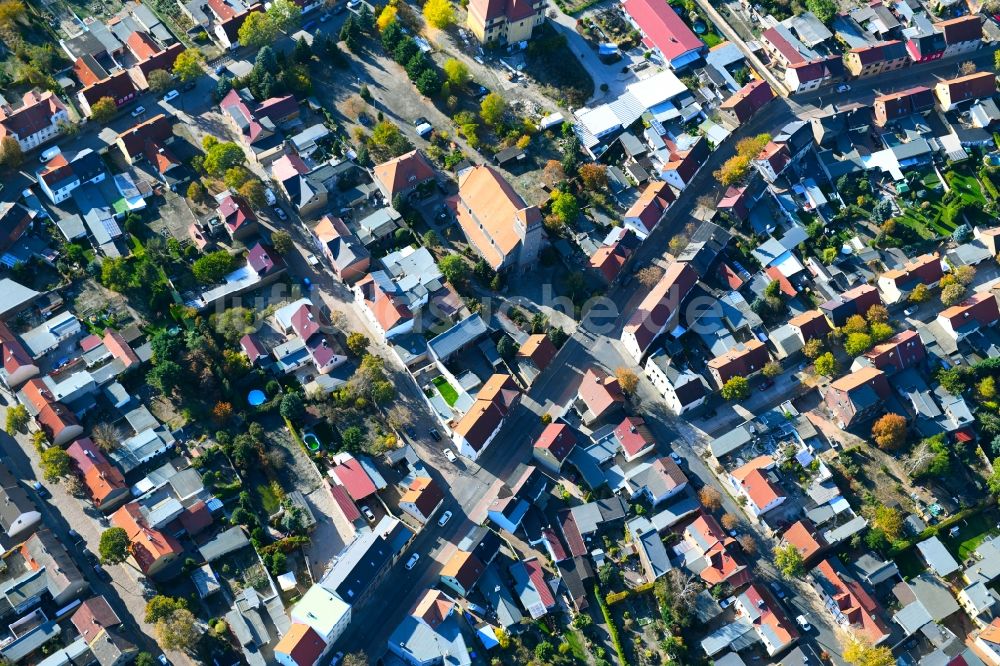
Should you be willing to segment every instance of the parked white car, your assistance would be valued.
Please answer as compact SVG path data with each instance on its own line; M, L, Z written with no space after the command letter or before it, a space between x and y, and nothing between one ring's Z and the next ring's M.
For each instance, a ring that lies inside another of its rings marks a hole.
M442 527L450 520L453 515L451 511L445 511L442 515L437 524Z
M180 93L176 90L170 90L162 99L163 102L169 102L174 99L178 97Z
M415 566L419 560L419 554L415 553L408 559L405 565L405 570L412 570Z

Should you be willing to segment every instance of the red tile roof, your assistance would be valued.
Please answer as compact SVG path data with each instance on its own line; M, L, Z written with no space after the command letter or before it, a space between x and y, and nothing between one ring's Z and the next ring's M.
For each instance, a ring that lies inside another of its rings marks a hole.
M10 330L4 322L0 322L0 350L3 356L3 366L5 371L9 374L13 374L22 368L35 365L34 360L24 347L19 340Z
M625 402L625 396L616 377L605 373L595 368L590 368L586 372L578 390L579 395L591 413L597 418L604 414L614 406Z
M360 501L376 493L377 489L374 483L357 459L349 456L345 461L335 466L332 470L336 480L343 486L354 501Z
M0 137L15 134L23 140L50 126L54 115L61 112L65 113L66 109L61 100L51 91L40 93L34 90L25 93L22 99L23 103L19 109L7 111L0 107Z
M836 603L838 611L846 617L850 626L870 644L878 644L889 637L890 631L887 625L879 616L882 610L878 603L869 595L859 583L844 572L841 563L835 558L830 558L819 563L812 571L813 578L822 578L824 593Z
M666 60L673 60L687 53L704 48L704 44L694 33L674 9L669 4L655 0L626 0L622 6L640 28L644 36L644 43L660 50Z
M322 637L310 626L296 622L292 624L289 629L274 648L274 653L286 655L298 666L313 666L326 649L326 644Z
M625 218L636 218L641 221L646 230L651 231L661 219L671 202L675 201L675 196L665 181L655 181L648 184L634 204L628 210L625 214Z
M698 281L698 273L685 262L674 262L669 266L660 282L649 291L629 320L624 330L633 334L641 351L646 350L653 341L660 328L668 322L683 300Z
M534 443L534 447L547 450L551 455L561 462L566 458L573 449L577 443L575 435L572 429L564 423L550 423L542 432Z
M942 311L938 317L949 321L953 329L957 330L973 321L982 326L988 326L1000 319L1000 311L996 297L990 292L982 292L974 295L961 302Z
M230 194L219 203L218 212L231 232L235 232L245 225L255 223L257 219L251 209L240 199Z
M434 179L435 175L434 169L420 150L413 150L374 167L373 172L374 177L389 195L390 199L401 192L409 190L420 184Z
M345 487L336 483L330 483L329 487L332 496L345 518L349 522L353 522L361 518L361 513L347 491Z
M540 600L546 609L551 608L555 605L555 599L551 589L545 579L542 566L537 558L531 558L522 562L539 596Z
M521 346L518 350L517 355L522 358L529 358L534 364L539 371L544 370L555 357L557 350L546 334L532 334Z
M807 61L798 50L774 28L769 28L762 33L761 37L771 44L775 50L779 52L790 65L805 63Z
M144 573L148 573L155 564L164 558L180 555L184 550L172 536L163 533L146 525L139 506L137 502L132 502L122 507L112 514L111 521L114 526L125 529L130 539L130 553Z
M119 332L112 328L107 328L103 340L106 347L113 356L124 363L126 369L141 362L139 358L128 343L124 339Z
M762 79L751 81L727 99L720 105L720 109L730 110L742 124L754 116L756 112L774 98L774 93L769 84Z
M120 625L122 622L103 596L96 596L82 602L78 609L71 617L71 621L78 632L88 643L92 642L102 630Z
M126 44L137 60L142 61L149 59L159 51L159 46L148 34L142 31L133 31L126 40Z
M81 94L87 102L91 106L104 97L109 97L115 100L116 104L120 105L137 93L135 84L127 71L123 70L113 74L109 77L82 89Z
M979 41L983 38L982 21L980 16L977 12L968 15L939 22L933 26L944 34L946 43L952 45L964 42Z
M629 458L633 458L646 450L651 450L655 445L655 440L651 432L646 425L643 418L631 416L625 418L614 430L615 436L620 443L625 454Z
M817 533L812 523L806 519L798 521L786 530L782 537L785 542L795 547L806 563L815 555L827 545L821 534Z

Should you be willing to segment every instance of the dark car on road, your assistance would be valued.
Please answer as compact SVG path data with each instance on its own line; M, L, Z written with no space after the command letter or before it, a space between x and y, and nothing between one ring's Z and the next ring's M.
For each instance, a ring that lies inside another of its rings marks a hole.
M443 439L441 435L437 429L430 429L429 433L433 440L439 442Z
M94 564L93 568L98 577L103 581L110 582L112 579L111 575L103 568L101 564Z

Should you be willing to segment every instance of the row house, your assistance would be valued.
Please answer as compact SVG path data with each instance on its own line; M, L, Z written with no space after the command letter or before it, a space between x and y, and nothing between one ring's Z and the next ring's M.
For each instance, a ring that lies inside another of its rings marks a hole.
M139 92L133 80L128 71L122 70L92 84L82 89L78 94L78 99L82 108L86 115L91 116L91 107L103 98L111 98L114 102L117 109L135 100Z
M666 352L661 350L649 356L644 367L646 376L663 397L670 411L677 416L696 408L703 404L710 393L710 388L702 375L689 368L677 366Z
M231 6L222 0L207 0L208 7L216 16L217 20L213 29L213 33L218 43L224 48L232 51L239 48L239 31L246 19L253 13L265 11L261 4L254 4L244 11L237 13L233 12Z
M707 365L712 376L720 388L730 379L737 376L747 378L762 370L769 359L769 355L766 345L758 340L753 339L738 345L721 355L709 360Z
M589 265L607 284L611 284L617 280L625 266L638 248L640 242L635 232L623 227L615 227L604 240L601 246L597 248L589 258Z
M944 273L942 261L937 254L926 254L905 263L902 268L886 271L879 276L877 283L883 301L887 304L894 304L908 296L917 285L923 285L928 288L936 287Z
M669 266L661 279L643 299L624 327L620 338L628 352L637 363L641 363L655 340L661 335L675 326L678 319L683 302L698 281L697 272L686 262L674 262Z
M10 137L16 140L23 151L27 152L56 137L61 132L61 125L69 123L69 115L63 102L51 91L40 92L36 89L23 94L21 105L16 109L7 103L0 105L0 139Z
M881 304L879 292L874 286L863 284L840 294L834 298L820 305L820 309L834 327L843 326L850 317L856 315L866 316L872 306Z
M105 458L103 453L90 438L82 438L73 442L66 450L94 506L106 514L117 508L132 496L121 472Z
M910 329L899 332L884 342L877 344L864 354L855 360L852 369L856 369L867 366L876 368L890 375L921 363L926 357L926 349L917 331Z
M150 526L138 502L131 502L118 509L110 518L112 526L124 529L129 539L129 557L144 575L152 577L165 569L183 553L183 548L174 537Z
M627 0L621 5L627 18L643 36L643 42L671 69L676 71L684 69L699 59L707 50L705 43L695 34L679 14L670 6L654 0Z
M149 55L127 70L138 88L144 91L149 89L149 78L152 72L160 70L171 73L178 56L185 50L185 46L178 42ZM137 32L132 34L146 34Z
M576 446L577 440L574 430L565 423L549 423L534 442L532 452L533 458L544 468L551 473L556 474L560 472L562 465Z
M800 637L795 626L775 599L763 586L754 584L749 587L737 596L734 606L739 618L744 618L752 624L754 630L768 654L772 656L790 647Z
M751 572L740 555L736 546L736 539L726 534L714 516L710 514L702 514L684 528L682 535L682 543L673 549L684 558L685 566L698 574L707 587L723 584L728 584L735 591L751 581Z
M173 154L168 146L173 140L173 128L170 120L165 114L159 114L130 128L119 134L116 140L116 144L127 162L132 165L145 160L162 174L175 166L179 166L180 162Z
M934 108L935 99L933 91L925 86L917 86L895 93L876 96L873 105L873 111L876 125L882 127L892 122L916 113L924 113Z
M322 218L312 230L313 243L329 263L336 277L346 284L350 284L365 276L368 272L371 261L370 253L361 242L349 229L341 218L327 215Z
M598 368L588 368L577 391L577 395L574 401L574 407L581 416L584 424L589 426L602 420L606 417L619 413L619 409L625 403L625 396L617 378Z
M835 622L846 630L851 631L869 645L879 645L890 638L891 632L888 625L882 617L883 609L867 592L858 581L849 575L839 560L835 556L821 562L809 572L812 585Z
M874 418L883 408L883 402L891 396L891 390L885 373L877 368L866 366L840 378L831 383L824 396L825 404L833 414L838 425L843 428L848 428Z
M783 82L792 95L814 90L829 84L835 80L843 78L845 70L842 57L831 55L809 61L792 64L785 69Z
M60 402L56 398L45 381L37 377L27 381L17 396L52 445L62 447L82 435L83 429L73 412Z
M296 98L291 95L268 98L258 104L247 91L229 90L219 105L222 114L247 150L249 157L261 164L267 164L285 153L285 145L278 126L298 117L300 111Z
M962 340L972 333L986 327L994 326L1000 319L1000 311L997 298L990 292L976 294L955 305L948 308L939 313L936 321L945 332L957 342Z
M791 155L788 146L783 143L778 143L774 141L770 141L753 160L753 164L767 182L774 183L792 161Z
M324 375L346 362L346 355L340 353L330 342L327 336L321 329L319 317L316 307L307 297L280 308L275 314L275 321L289 339L286 343L275 348L272 352L286 373L291 372L311 362L317 373Z
M0 352L3 356L2 378L5 385L10 389L16 389L28 380L39 375L39 369L31 355L20 341L4 322L0 321Z
M460 454L474 461L482 454L499 433L507 418L520 401L521 392L509 374L494 374L480 389L473 404L460 420L451 427L455 448Z
M665 216L669 205L675 200L675 196L665 181L655 181L648 184L633 205L626 211L623 224L627 228L632 230L640 240L645 240L656 226Z
M942 110L947 111L953 110L959 105L968 101L991 97L996 94L996 74L991 71L985 71L938 82L935 86L934 93Z
M474 0L469 3L466 26L482 44L516 44L530 39L535 28L544 22L545 3L540 0Z
M32 222L36 215L35 211L31 210L27 207L15 202L0 202L0 252L4 252L16 244L32 224Z
M851 75L858 78L882 73L899 69L909 64L909 57L904 44L898 40L893 40L872 45L852 48L844 56L844 63L847 70Z
M654 142L663 143L666 151L662 150L658 151L658 155L667 154L667 159L657 162L661 178L672 187L679 191L683 191L706 162L711 152L708 139L701 135L691 144L685 148L677 148L672 142L668 142L662 137L658 137L651 127L646 133L647 140L652 136Z
M22 483L12 474L6 465L0 462L0 528L6 536L12 539L21 535L22 540L41 520L41 514Z
M765 80L758 79L749 82L738 91L725 100L719 107L720 115L734 127L738 127L752 118L757 112L768 104L775 96L773 90Z

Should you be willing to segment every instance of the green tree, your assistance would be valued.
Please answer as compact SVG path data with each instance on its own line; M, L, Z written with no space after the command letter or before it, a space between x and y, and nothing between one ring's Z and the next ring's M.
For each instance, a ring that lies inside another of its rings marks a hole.
M355 356L362 357L365 355L370 344L369 338L361 332L354 332L349 335L346 340L347 347Z
M919 304L927 301L930 297L930 292L927 286L922 283L915 286L908 296L908 301Z
M497 351L501 357L508 361L513 358L517 351L517 344L506 335L504 335L497 344Z
M439 74L435 69L428 67L421 72L414 82L417 89L421 94L428 97L432 97L440 91L441 87L441 82Z
M765 364L762 370L765 377L772 378L776 377L781 374L782 368L780 364L776 362L772 361Z
M23 432L28 423L30 416L25 406L21 404L17 404L7 408L6 419L6 425L5 429L8 434L13 435L18 432Z
M189 185L186 192L187 198L193 202L198 203L204 201L206 195L206 191L203 185L197 181L192 181Z
M292 237L288 232L281 230L277 230L271 234L271 243L277 252L283 255L286 255L292 252L294 248L294 243Z
M173 79L170 73L162 69L154 69L147 76L147 82L150 90L155 93L165 91L173 85Z
M872 521L872 526L883 532L890 541L896 541L902 534L903 522L901 513L897 508L884 505L879 505L873 510Z
M440 237L435 230L431 229L424 233L421 238L423 245L430 249L440 247L441 243Z
M941 369L936 373L935 377L942 387L951 394L957 396L962 394L967 389L971 375L970 369L966 366L959 366L947 369Z
M552 213L564 224L570 225L576 222L580 213L579 205L575 196L567 192L557 192L553 197L551 208Z
M222 176L230 169L245 163L246 157L239 145L231 142L210 142L206 149L206 153L203 164L206 172L217 177Z
M40 459L40 465L42 469L44 479L49 482L55 482L71 473L71 459L67 453L62 449L57 447L53 447L44 450L41 454Z
M387 120L383 120L374 127L369 141L372 152L381 159L390 159L412 150L412 145L406 138L395 124Z
M147 601L144 619L146 623L153 624L162 619L168 617L177 610L187 610L187 604L185 600L181 598L176 598L164 595L156 595Z
M359 452L364 444L365 438L363 430L357 426L350 426L341 431L341 440L345 449L352 452Z
M444 62L443 68L446 81L454 88L464 87L470 81L470 75L467 66L460 61L454 58L450 58Z
M776 546L774 550L775 564L784 577L791 579L801 577L805 572L804 561L802 555L795 546L791 544L783 546Z
M534 652L535 658L541 663L552 663L554 657L556 653L555 648L549 641L542 641L536 645Z
M186 609L178 609L168 616L157 621L155 628L158 640L165 649L172 650L190 651L194 648L200 636L194 615Z
M129 552L130 541L126 530L119 527L112 527L103 531L100 538L99 551L101 562L105 564L115 564L123 562L127 559Z
M817 374L829 377L831 377L837 372L837 363L835 358L832 353L827 352L816 358L814 365Z
M92 120L99 124L103 124L107 122L117 114L117 104L113 98L106 96L99 99L90 106L90 116Z
M941 290L940 295L941 302L946 306L951 306L957 304L963 299L966 290L963 285L956 283L945 285Z
M423 11L424 17L428 24L439 29L445 29L451 26L455 21L455 16L454 9L449 0L429 0L424 4Z
M889 324L880 322L873 322L870 327L870 334L874 342L878 343L886 340L892 337L894 333L893 329Z
M806 357L810 359L816 359L822 354L824 349L822 341L818 338L813 338L806 342L803 348L803 352Z
M282 399L280 404L279 411L282 417L291 421L296 421L302 417L305 412L305 406L301 395L295 392L285 394Z
M155 364L147 374L146 378L148 383L152 386L160 390L164 395L169 395L175 390L180 387L184 374L182 369L179 364L172 360L168 359Z
M296 42L294 49L294 57L295 61L301 64L307 64L311 61L313 56L311 47L304 37L300 37Z
M180 53L174 62L173 69L174 75L183 83L188 82L200 76L204 73L201 54L199 50L195 48L188 48Z
M192 264L192 273L197 280L203 284L214 284L219 282L227 274L232 271L234 263L233 257L229 255L227 251L223 250L217 250L201 257Z
M278 34L278 26L268 13L258 11L248 15L238 30L238 40L241 45L253 48L259 48L275 42Z
M247 181L238 188L238 192L249 204L255 210L262 210L267 204L265 187L259 179L254 178Z
M503 119L507 109L506 101L499 94L490 92L482 101L480 107L480 118L489 126L494 127L498 125Z
M750 393L749 381L745 377L739 376L734 376L724 383L721 389L721 394L724 399L732 401L739 401L748 397Z
M342 666L368 666L369 662L366 654L360 651L347 654L342 662Z
M445 279L454 285L461 285L465 283L468 278L469 269L467 264L463 258L457 254L449 254L441 259L438 263L438 267Z
M0 141L0 166L11 168L16 168L23 163L24 156L19 142L13 136L5 136Z
M276 27L279 31L289 32L295 29L301 21L301 9L295 4L289 0L273 0L266 13L274 23Z
M864 333L850 333L847 337L844 343L844 349L851 357L856 357L866 352L872 347L873 343L872 337L868 334Z
M156 666L156 660L153 655L148 652L140 652L137 656L134 662L134 666Z

